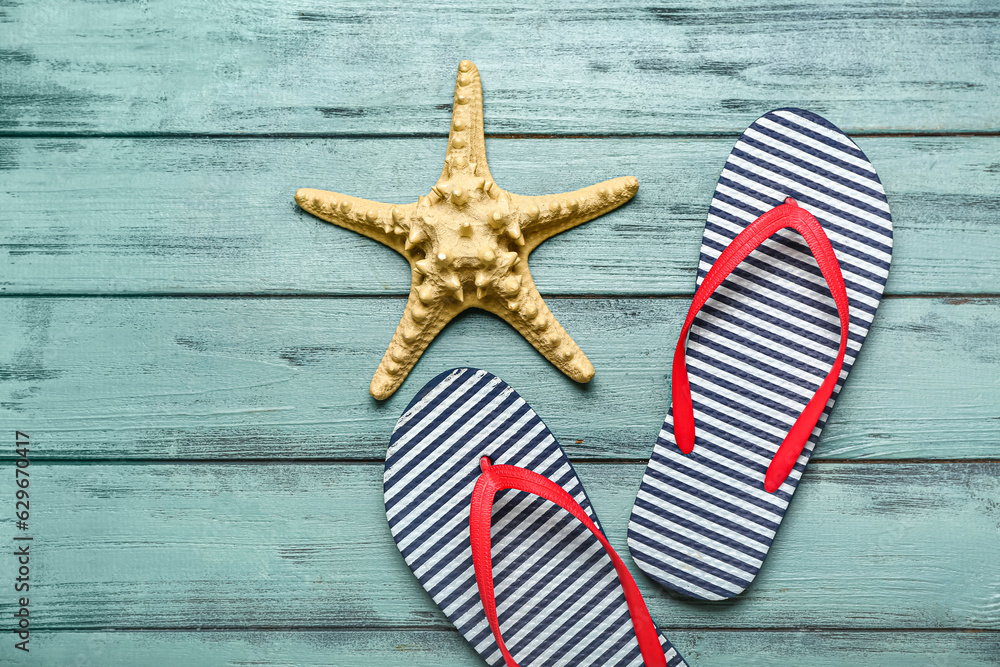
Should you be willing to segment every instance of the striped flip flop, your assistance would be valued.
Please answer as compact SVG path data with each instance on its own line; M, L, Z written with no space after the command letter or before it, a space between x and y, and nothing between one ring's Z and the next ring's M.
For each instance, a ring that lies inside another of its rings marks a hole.
M782 108L762 116L743 133L728 159L711 202L702 245L696 292L675 351L672 376L672 407L659 435L631 515L628 543L636 564L654 580L685 595L710 600L727 599L743 592L759 571L831 409L865 339L883 292L891 259L892 229L888 203L876 172L862 151L834 125L812 112Z
M682 658L655 626L629 572L608 543L572 465L539 417L511 387L484 370L454 369L435 378L413 399L396 425L386 459L384 485L386 513L393 537L407 564L437 604L488 664L513 666L584 665L602 666L684 665Z

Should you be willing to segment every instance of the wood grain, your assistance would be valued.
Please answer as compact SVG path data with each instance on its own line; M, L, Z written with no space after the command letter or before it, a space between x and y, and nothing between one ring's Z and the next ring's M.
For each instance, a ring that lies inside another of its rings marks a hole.
M500 373L536 409L573 457L646 460L669 404L670 359L688 299L550 299L554 313L592 359L598 374L589 385L579 385L564 377L503 322L487 313L466 312L437 338L400 391L385 403L368 396L368 382L403 309L404 299L170 298L0 298L0 373L0 421L5 429L28 431L40 445L37 458L160 459L293 458L382 459L393 424L411 398L432 376L463 364ZM1000 432L1000 299L886 299L816 452L820 458L997 458Z
M1000 13L992 2L873 0L784 4L729 1L710 9L697 1L656 6L633 0L611 6L594 0L553 5L541 2L421 3L305 0L204 2L159 0L133 4L54 0L4 4L0 121L8 132L213 133L445 133L457 62L471 57L484 73L488 133L737 133L762 112L788 104L811 108L851 131L1000 131L1000 80L995 49Z
M224 631L41 631L32 635L32 652L55 664L83 667L132 667L161 665L166 655L172 662L190 667L213 667L217 665L265 665L293 667L316 667L332 665L339 667L399 667L482 666L480 658L455 630L390 630ZM915 667L949 665L983 667L995 665L1000 648L1000 638L996 633L891 631L885 632L804 630L800 631L761 631L685 630L669 629L669 637L693 667L802 667L835 667L847 664L857 667Z
M733 138L762 113L787 104L817 111L856 136L885 183L896 224L895 252L887 299L824 436L765 568L746 596L720 605L675 599L639 575L653 614L693 666L993 665L1000 654L1000 331L1000 67L998 6L981 0L684 3L380 2L309 0L149 0L140 3L34 0L0 5L0 426L32 433L33 631L30 657L0 641L0 663L125 667L170 664L414 666L481 664L407 571L387 532L381 498L381 459L392 424L411 395L441 369L468 364L496 370L532 403L571 454L616 548L627 558L624 529L645 460L668 403L669 350L691 291L705 211ZM471 57L483 72L490 165L501 186L526 194L566 191L617 175L634 174L642 186L630 206L546 242L531 258L536 281L555 313L598 367L593 385L570 383L495 317L469 313L446 330L396 397L382 405L369 399L366 386L401 312L409 273L392 251L301 214L290 199L296 187L313 186L398 203L427 191L441 169L457 62ZM0 540L11 540L13 520L0 512ZM0 473L0 497L12 497L12 475ZM0 580L11 581L13 558L0 558ZM10 619L12 595L0 596L0 615Z
M429 599L396 550L384 518L381 464L38 464L31 466L33 606L36 629L169 628L449 628L448 621ZM652 615L665 626L697 628L1000 629L1000 504L1000 463L878 464L821 463L809 468L761 574L746 594L726 603L701 603L673 598L647 579L637 576ZM644 468L643 464L582 464L577 470L616 550L627 560L626 521ZM11 581L14 558L0 560L0 574ZM0 492L13 496L13 475L1 477ZM2 540L10 541L13 519L2 518ZM2 610L5 614L13 596L4 596Z
M377 140L42 140L0 139L0 256L6 259L0 290L7 294L302 293L337 295L406 294L410 283L408 265L389 248L301 213L291 199L297 187L317 187L402 204L429 190L440 170L445 147L443 139ZM528 195L567 191L615 176L633 174L640 179L640 192L629 205L543 243L530 260L538 288L546 294L691 294L705 218L715 183L734 141L728 138L712 140L617 139L597 140L489 140L488 147L493 174L505 188ZM858 140L878 169L890 198L895 224L895 250L887 291L897 294L958 293L1000 293L1000 237L994 228L1000 201L1000 138L884 138Z

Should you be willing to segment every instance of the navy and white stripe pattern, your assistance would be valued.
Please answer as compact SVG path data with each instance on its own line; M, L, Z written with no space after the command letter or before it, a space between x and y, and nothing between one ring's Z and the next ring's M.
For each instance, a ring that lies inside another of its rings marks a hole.
M842 373L828 405L789 477L774 494L765 492L763 483L767 467L790 428L829 371L837 355L841 332L836 307L814 258L798 232L783 229L752 253L724 282L695 319L686 349L696 428L694 452L683 455L674 441L672 414L668 415L658 438L633 509L628 542L635 562L654 580L685 595L715 601L742 593L758 573L831 409L867 335L887 279L892 249L892 228L888 202L874 169L862 151L835 126L812 112L783 108L762 116L743 133L727 161L711 203L702 244L698 285L726 246L753 220L790 197L816 217L829 237L841 267L850 304L849 339Z
M387 517L394 538L407 564L441 609L490 666L504 663L482 608L473 568L469 524L471 493L480 474L480 457L488 455L494 464L511 464L532 470L559 484L583 507L594 522L601 527L573 467L550 432L523 399L499 378L478 369L454 369L439 376L422 390L398 420L386 458L384 488ZM493 512L492 551L499 624L508 649L521 667L558 665L639 666L643 664L628 610L615 570L599 541L570 513L534 495L508 489L497 494ZM686 664L661 633L660 638L671 667Z

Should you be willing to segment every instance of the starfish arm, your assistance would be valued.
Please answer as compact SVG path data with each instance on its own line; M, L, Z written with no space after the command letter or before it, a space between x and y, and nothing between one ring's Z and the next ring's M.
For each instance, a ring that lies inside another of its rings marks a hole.
M372 201L328 191L305 188L296 191L295 201L305 211L323 220L350 230L382 243L406 256L405 249L407 234L407 219L416 209L416 203L396 205Z
M594 377L595 369L584 353L556 319L547 306L532 280L529 271L520 272L521 281L520 290L509 299L493 299L481 306L500 316L519 332L537 350L556 367L576 382L587 383Z
M638 180L631 175L606 181L567 193L541 196L526 196L510 193L511 205L522 213L522 230L527 246L532 249L542 242L555 235L613 210L631 200L638 190Z
M456 301L442 299L443 288L434 285L426 279L421 286L412 286L404 313L388 347L371 381L370 394L378 400L386 399L397 390L433 339L462 309L462 305Z
M471 61L463 60L459 66L456 82L451 125L445 163L439 182L446 182L454 173L469 172L489 183L492 181L486 158L483 116L483 101L480 73Z

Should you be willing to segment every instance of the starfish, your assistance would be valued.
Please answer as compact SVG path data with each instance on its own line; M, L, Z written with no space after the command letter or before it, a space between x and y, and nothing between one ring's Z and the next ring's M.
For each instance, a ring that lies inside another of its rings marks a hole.
M542 196L523 196L503 190L493 181L486 161L481 82L477 67L466 59L459 64L445 164L439 180L426 196L404 206L376 202L332 192L305 188L296 191L295 200L302 209L321 219L374 239L399 252L411 265L412 283L404 314L372 380L369 393L378 400L386 399L398 389L425 349L446 324L465 309L475 307L497 314L525 337L547 359L576 382L586 383L595 375L592 364L552 314L534 284L527 263L528 255L542 242L555 235L615 209L630 200L639 188L637 178L628 175L567 193Z

